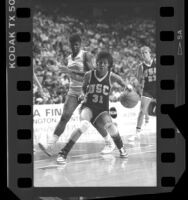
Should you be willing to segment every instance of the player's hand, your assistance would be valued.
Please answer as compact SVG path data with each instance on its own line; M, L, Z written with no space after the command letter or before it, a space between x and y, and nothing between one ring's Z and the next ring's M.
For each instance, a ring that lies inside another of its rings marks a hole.
M151 102L155 102L156 104L156 99L153 98Z
M38 88L40 89L38 90L40 95L43 96L44 96L44 92L42 88Z
M132 91L133 90L133 86L129 84L126 86L126 88L128 91Z
M79 103L83 102L84 100L85 102L85 95L82 93L78 98Z
M49 100L50 96L50 95L45 93L43 97L45 103L46 102Z
M42 97L44 101L45 102L46 102L50 99L50 95L48 91L47 90L43 90L43 94Z

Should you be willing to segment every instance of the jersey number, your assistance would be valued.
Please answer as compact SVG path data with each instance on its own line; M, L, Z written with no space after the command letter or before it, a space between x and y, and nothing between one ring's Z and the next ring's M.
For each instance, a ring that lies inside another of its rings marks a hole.
M98 95L94 94L93 97L92 101L95 103L99 103L103 104L103 96L102 95Z

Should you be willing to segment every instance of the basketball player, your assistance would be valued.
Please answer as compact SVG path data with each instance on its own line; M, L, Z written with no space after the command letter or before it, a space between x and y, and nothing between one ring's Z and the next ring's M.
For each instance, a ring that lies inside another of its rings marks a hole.
M94 127L100 127L105 129L109 133L113 140L120 153L120 157L127 157L128 155L125 149L121 138L118 131L111 118L109 114L109 96L111 87L114 82L116 82L124 88L127 89L127 87L125 83L120 76L117 75L110 70L113 64L113 60L111 54L104 52L100 52L97 57L96 62L96 70L91 70L85 74L83 87L83 91L85 95L85 100L82 105L80 111L80 121L81 119L80 125L72 134L69 140L64 147L59 153L57 158L57 162L61 164L66 163L66 158L69 152L72 148L81 135L83 133L87 131L89 126L91 122Z
M68 68L69 73L70 77L70 84L69 89L64 106L62 115L60 120L54 131L52 138L48 141L47 148L45 148L43 144L39 143L39 147L47 154L50 156L54 154L55 152L55 146L61 134L64 132L66 125L70 119L73 113L79 104L80 103L79 99L82 93L83 77L84 79L85 72L86 72L93 68L90 54L87 52L81 49L81 39L79 35L77 34L73 34L69 39L72 52L72 54L68 56L67 61L67 67L61 67L61 70L66 72L67 68ZM110 137L107 133L105 129L101 128L100 126L96 126L97 131L103 136L106 145L102 151L102 153L109 153L113 151L115 147L114 143Z
M143 62L141 66L141 73L143 73L143 81L144 85L143 92L141 98L141 105L140 110L137 121L136 134L127 140L132 141L136 139L139 139L144 118L145 115L145 120L146 126L149 122L148 107L153 100L156 99L156 60L152 58L151 51L151 49L147 46L143 46L141 49L141 53L143 60Z

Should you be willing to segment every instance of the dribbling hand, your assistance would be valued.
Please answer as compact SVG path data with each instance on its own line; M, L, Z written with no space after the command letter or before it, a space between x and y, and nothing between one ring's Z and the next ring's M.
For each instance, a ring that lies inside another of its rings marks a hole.
M81 94L78 98L79 103L81 103L82 101L82 103L86 101L86 96L83 94Z
M131 92L133 90L133 86L129 84L127 85L126 86L124 90L125 91Z

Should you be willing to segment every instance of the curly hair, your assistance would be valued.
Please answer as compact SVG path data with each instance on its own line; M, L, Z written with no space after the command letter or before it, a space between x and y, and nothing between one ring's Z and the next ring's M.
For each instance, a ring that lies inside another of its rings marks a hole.
M142 46L140 49L141 53L145 51L149 51L147 52L151 53L151 51L150 47L146 46Z
M102 52L99 52L96 59L96 63L100 61L99 60L103 59L107 59L109 64L109 71L113 66L113 59L112 55L108 52L104 51L100 51Z
M76 42L80 42L81 44L81 38L79 34L72 34L69 38L69 42L72 44Z

